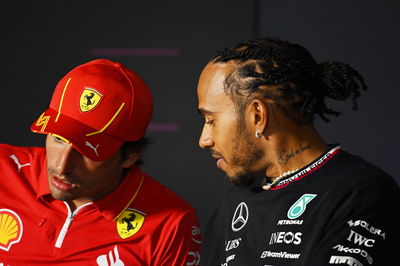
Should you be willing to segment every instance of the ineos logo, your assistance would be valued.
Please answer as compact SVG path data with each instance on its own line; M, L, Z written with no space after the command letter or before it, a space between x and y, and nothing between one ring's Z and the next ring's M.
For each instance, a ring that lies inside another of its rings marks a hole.
M233 231L236 232L242 229L246 224L248 219L249 213L248 208L245 202L241 202L237 207L233 216L231 226Z

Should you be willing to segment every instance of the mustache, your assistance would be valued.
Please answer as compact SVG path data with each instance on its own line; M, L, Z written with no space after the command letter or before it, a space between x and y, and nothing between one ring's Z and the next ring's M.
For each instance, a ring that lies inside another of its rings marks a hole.
M68 173L60 174L53 168L49 167L47 168L48 174L53 175L64 178L65 180L69 182L74 183L78 181L77 178L76 178L70 174Z
M215 158L216 157L221 158L225 160L225 159L221 153L217 151L216 151L213 149L211 149L211 156Z

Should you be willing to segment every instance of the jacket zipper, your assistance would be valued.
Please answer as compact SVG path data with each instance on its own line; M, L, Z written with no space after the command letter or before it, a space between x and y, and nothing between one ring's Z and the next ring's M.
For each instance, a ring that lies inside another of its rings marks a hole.
M62 245L65 237L70 226L74 218L81 209L87 206L92 204L92 202L91 202L84 204L76 209L74 212L71 212L71 209L67 202L65 202L63 201L66 206L67 206L68 214L63 226L57 238L55 245L55 247L60 248L61 248Z

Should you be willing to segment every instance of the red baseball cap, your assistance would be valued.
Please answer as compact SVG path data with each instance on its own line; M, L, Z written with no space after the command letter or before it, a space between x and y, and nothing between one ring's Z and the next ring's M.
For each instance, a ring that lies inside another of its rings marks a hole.
M130 69L119 63L103 59L98 59L81 65L75 68L59 81L53 94L49 108L30 126L33 132L58 136L72 144L75 149L88 158L95 161L104 161L111 157L126 141L136 141L143 138L152 115L153 105L151 93L142 79Z

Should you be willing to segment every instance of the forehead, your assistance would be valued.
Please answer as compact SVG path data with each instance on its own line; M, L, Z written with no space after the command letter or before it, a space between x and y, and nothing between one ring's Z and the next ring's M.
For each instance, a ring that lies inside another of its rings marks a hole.
M219 107L224 107L233 105L231 98L224 92L225 82L226 78L232 73L236 66L233 62L226 63L210 63L206 65L201 74L199 80L197 89L199 101L199 109L203 109L213 111Z

